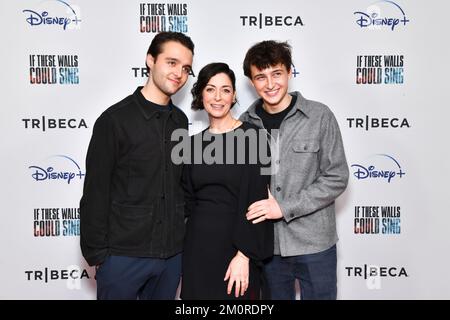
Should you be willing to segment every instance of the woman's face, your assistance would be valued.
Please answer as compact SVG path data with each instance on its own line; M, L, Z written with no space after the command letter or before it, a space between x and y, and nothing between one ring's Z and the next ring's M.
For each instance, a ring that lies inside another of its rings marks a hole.
M206 86L202 92L202 97L203 105L206 111L211 117L216 118L222 118L227 116L235 99L235 92L232 85L231 79L224 73L220 73L210 78Z

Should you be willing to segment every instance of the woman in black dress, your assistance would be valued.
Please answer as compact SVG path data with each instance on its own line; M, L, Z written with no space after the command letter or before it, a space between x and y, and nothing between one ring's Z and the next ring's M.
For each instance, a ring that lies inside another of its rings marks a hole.
M269 175L261 175L262 165L255 153L259 154L261 136L258 128L248 123L243 123L232 117L230 110L236 101L235 77L233 71L224 63L213 63L206 66L199 72L198 79L192 90L193 97L192 108L196 110L203 109L208 113L210 124L208 128L191 138L191 162L183 167L183 184L186 204L185 209L187 218L185 243L183 255L183 272L181 292L181 299L260 299L263 285L262 261L273 255L273 225L270 221L254 224L245 217L248 208L253 202L267 198ZM245 134L253 138L240 139Z

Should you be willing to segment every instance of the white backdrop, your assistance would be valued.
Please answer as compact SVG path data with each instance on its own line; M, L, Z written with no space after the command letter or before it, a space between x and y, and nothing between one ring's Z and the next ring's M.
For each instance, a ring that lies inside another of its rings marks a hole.
M155 32L141 32L141 20L160 21L162 29L186 32L195 41L194 74L207 62L225 61L236 71L239 103L233 110L238 116L256 97L242 71L242 62L246 51L253 43L266 39L286 40L292 45L295 76L290 83L291 89L300 91L307 98L323 102L333 110L341 128L351 173L348 189L337 201L338 229L338 299L450 299L449 257L448 253L450 216L447 208L450 154L447 141L449 112L449 41L444 39L448 28L446 20L450 5L444 1L303 0L293 1L166 1L157 3L154 13L148 1L22 0L0 2L1 66L0 85L2 96L1 117L1 212L0 299L95 299L94 271L84 262L79 249L78 208L85 172L84 160L94 121L103 110L131 93L147 79L140 73L145 64L146 51ZM192 76L184 88L173 99L189 116L192 134L206 126L206 115L190 111L190 90L196 78ZM357 68L376 75L375 83L358 83ZM366 170L388 172L392 178L365 177ZM373 227L369 233L359 233L360 222ZM381 215L387 208L394 208L392 217ZM50 73L48 80L40 74Z

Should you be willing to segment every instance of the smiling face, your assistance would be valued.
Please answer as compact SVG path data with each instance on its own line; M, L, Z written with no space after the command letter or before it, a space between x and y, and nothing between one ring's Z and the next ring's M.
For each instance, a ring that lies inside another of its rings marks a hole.
M252 64L250 68L251 74L251 82L259 96L263 99L265 108L267 108L269 113L277 113L282 111L289 106L290 98L288 91L288 82L291 76L291 70L288 71L284 64L279 63L264 69L259 69Z
M212 77L211 77L202 92L202 97L203 105L205 109L209 116L214 118L219 119L226 117L229 113L232 105L235 99L236 94L233 88L231 79L224 73L219 73Z
M167 99L183 87L187 80L191 69L193 57L191 50L187 48L180 43L175 41L169 41L164 44L163 45L161 53L158 54L156 58L149 54L147 56L147 64L150 70L150 75L149 82L152 93L156 95L158 98Z

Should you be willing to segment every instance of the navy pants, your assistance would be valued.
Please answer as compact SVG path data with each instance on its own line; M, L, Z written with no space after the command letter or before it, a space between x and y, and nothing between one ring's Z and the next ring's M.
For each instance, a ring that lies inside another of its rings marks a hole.
M110 256L101 264L96 273L97 289L97 299L102 300L112 300L127 299L134 300L138 299L143 300L174 300L181 275L181 253L167 259L139 257L115 256Z
M335 300L337 296L337 265L336 244L330 248L324 251L318 253L287 257L282 257L276 254L265 266L265 273L267 280L271 299L276 300L295 300L296 293L295 288L295 280L298 279L300 286L300 298L303 300Z

